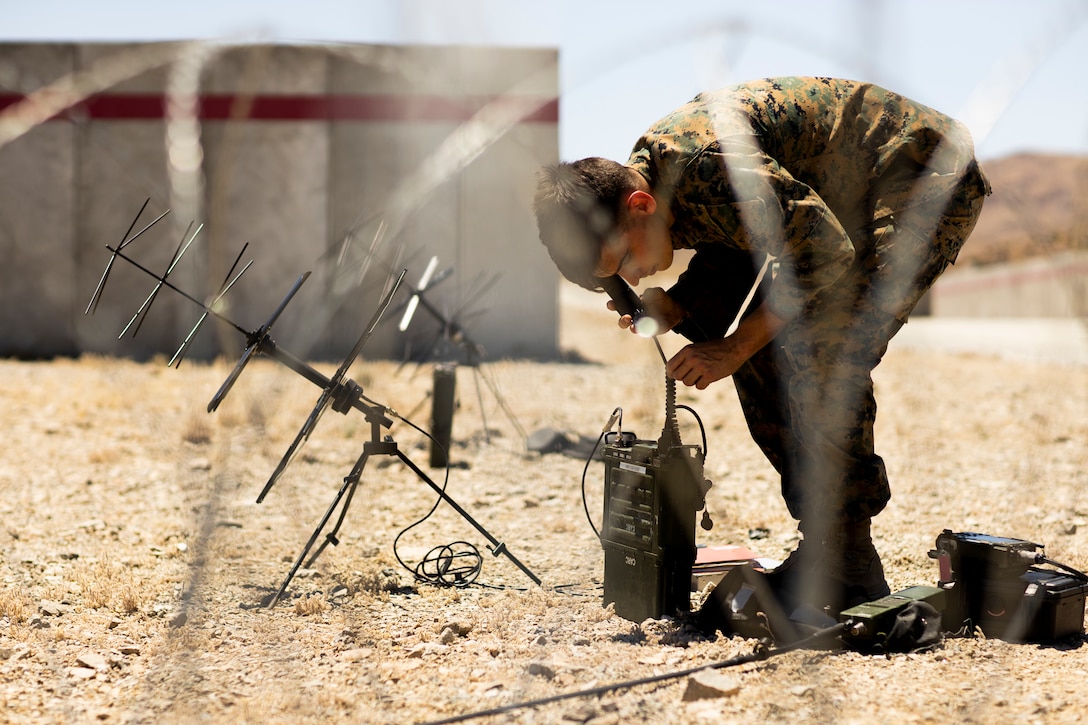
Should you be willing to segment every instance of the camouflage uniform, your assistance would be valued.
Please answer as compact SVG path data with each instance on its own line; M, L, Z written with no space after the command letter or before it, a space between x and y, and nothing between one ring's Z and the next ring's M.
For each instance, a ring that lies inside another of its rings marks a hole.
M775 314L791 321L778 337L732 376L752 435L782 477L782 492L791 513L804 524L806 516L848 521L870 518L886 506L890 493L883 461L874 451L873 426L876 411L871 372L923 293L955 258L974 225L989 187L974 157L970 135L962 124L933 110L871 84L827 78L773 78L701 95L657 123L638 141L626 165L640 172L675 216L670 231L673 247L697 250L688 269L669 292L689 315L675 330L695 341L723 336L767 255L775 260L773 280L760 286L760 296Z

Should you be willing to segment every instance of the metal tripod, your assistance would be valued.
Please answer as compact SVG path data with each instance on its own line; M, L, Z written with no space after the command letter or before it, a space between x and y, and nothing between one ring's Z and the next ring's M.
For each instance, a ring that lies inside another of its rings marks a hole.
M410 459L399 448L392 436L381 437L381 428L390 426L391 422L381 409L360 404L354 406L364 405L364 416L370 424L371 438L364 445L363 451L337 493L331 504L293 565L287 576L267 606L272 607L277 603L304 561L307 568L315 561L329 544L336 546L339 542L337 535L344 521L367 462L372 455L390 455L399 459L490 542L489 549L494 556L504 555L537 585L542 582L518 558L508 551L505 544L497 540ZM308 560L307 556L338 507L340 512L333 529L325 535L324 540Z

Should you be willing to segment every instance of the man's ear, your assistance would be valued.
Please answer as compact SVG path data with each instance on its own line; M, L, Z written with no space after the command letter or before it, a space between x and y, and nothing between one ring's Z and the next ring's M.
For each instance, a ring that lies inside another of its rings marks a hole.
M625 202L628 213L647 216L652 216L656 210L656 200L651 193L639 190L631 192Z

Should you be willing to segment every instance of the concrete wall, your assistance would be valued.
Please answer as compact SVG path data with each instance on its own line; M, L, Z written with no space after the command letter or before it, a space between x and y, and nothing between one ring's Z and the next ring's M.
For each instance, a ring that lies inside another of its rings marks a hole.
M933 315L945 317L1075 317L1088 318L1088 252L1071 252L1021 262L980 267L955 266L938 280L929 294Z
M73 124L49 123L34 128L16 143L0 148L0 350L0 354L27 353L68 353L76 351L74 302L76 213L76 128ZM76 51L74 47L8 46L0 54L0 87L16 93L27 93L73 70Z
M428 301L464 328L493 357L553 358L558 352L558 277L537 237L530 207L536 167L557 160L557 58L554 50L437 47L0 44L0 133L29 108L23 96L65 78L94 92L89 99L0 147L0 355L40 356L93 352L142 358L174 352L200 313L197 305L165 290L135 339L117 337L155 281L126 264L117 264L94 317L82 315L109 256L104 246L117 244L145 198L151 199L140 226L168 208L172 214L128 249L155 272L164 270L191 220L206 225L170 280L202 300L215 293L244 243L254 264L229 294L228 316L247 330L260 326L302 271L314 272L274 330L276 342L300 356L335 360L345 355L370 319L391 276L407 268L406 281L415 284L432 255L454 274L428 294ZM396 358L427 347L440 329L433 317L420 310L406 334L395 329L409 289L403 288L363 355ZM208 325L191 354L200 358L237 355L243 340L233 327ZM186 88L200 96L199 117L185 115Z

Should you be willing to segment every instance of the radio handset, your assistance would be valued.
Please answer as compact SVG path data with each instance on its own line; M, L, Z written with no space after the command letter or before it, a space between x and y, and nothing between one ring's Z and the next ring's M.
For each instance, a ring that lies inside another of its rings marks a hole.
M608 277L598 278L602 287L612 300L619 315L631 315L633 328L641 337L653 337L657 331L657 322L651 317L646 315L639 297L619 275L612 275Z

